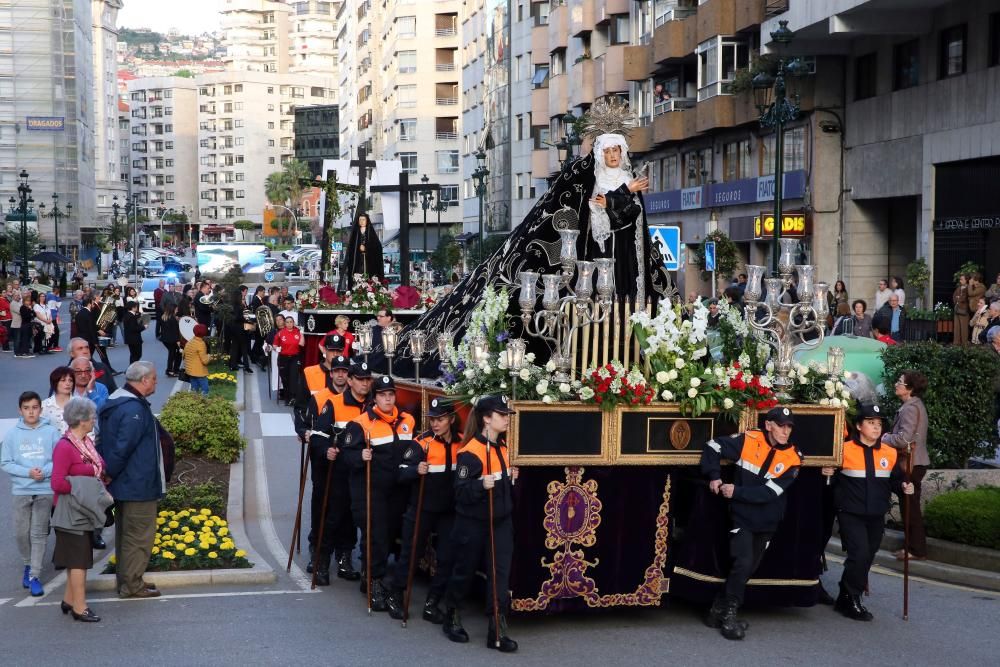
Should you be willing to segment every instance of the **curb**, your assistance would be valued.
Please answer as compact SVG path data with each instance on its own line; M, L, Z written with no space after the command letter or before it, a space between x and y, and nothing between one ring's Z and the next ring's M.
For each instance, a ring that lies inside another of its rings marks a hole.
M271 584L277 581L277 574L253 547L246 532L244 521L244 471L245 451L236 463L231 464L227 514L228 526L235 542L246 552L246 558L255 565L251 568L179 571L175 572L146 572L144 578L161 589L197 585ZM98 574L87 578L87 589L98 591L115 591L117 584L115 574ZM113 550L109 549L109 554L93 567L102 571ZM243 382L238 382L237 401L242 401ZM178 381L177 386L183 384Z
M234 402L234 406L237 412L243 412L245 409L245 379L243 371L238 371L237 380L237 388Z
M928 559L940 563L1000 574L1000 551L957 543L935 538L927 537ZM886 529L881 545L884 550L895 551L903 548L904 538L902 531Z
M909 564L909 572L913 576L951 584L992 591L1000 592L1000 573L992 572L927 560L921 561L911 560ZM892 552L881 549L877 552L874 563L890 570L901 573L903 569L903 562L896 559ZM827 552L838 558L843 558L844 554L839 537L832 537L828 544Z

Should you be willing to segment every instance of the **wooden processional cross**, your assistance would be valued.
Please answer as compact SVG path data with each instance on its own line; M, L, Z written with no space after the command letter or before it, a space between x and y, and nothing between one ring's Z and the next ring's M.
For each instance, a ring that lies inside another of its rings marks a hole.
M400 194L399 211L399 225L400 273L402 285L410 285L409 274L409 192L435 191L440 189L440 184L426 183L410 185L409 180L409 175L406 171L399 174L399 181L398 185L371 186L370 192L394 192ZM364 153L359 148L359 157L363 160ZM352 161L352 167L356 163Z

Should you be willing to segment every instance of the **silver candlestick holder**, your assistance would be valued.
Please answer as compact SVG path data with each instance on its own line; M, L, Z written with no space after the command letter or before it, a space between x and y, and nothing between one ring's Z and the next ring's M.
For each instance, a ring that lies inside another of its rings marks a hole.
M524 330L527 334L545 341L551 352L551 359L557 368L553 378L559 382L571 382L572 341L580 328L605 321L610 314L614 292L614 258L602 258L591 261L578 260L576 243L579 231L559 229L561 273L541 275L543 290L541 297L542 309L536 312L538 297L537 289L539 273L530 271L520 271L519 303ZM570 305L575 306L576 316L570 314ZM570 285L575 277L575 285ZM566 296L559 295L566 291Z
M792 383L789 377L792 365L792 357L796 347L802 345L809 349L816 347L824 341L826 317L828 313L826 296L829 284L822 282L814 282L815 267L811 265L795 265L792 258L798 243L796 239L780 239L781 253L779 257L779 277L763 279L767 268L757 265L747 265L748 280L744 296L744 306L747 322L757 339L771 347L775 354L775 390L780 399L788 401L791 397L788 390ZM798 273L797 302L792 297L792 272ZM766 296L762 290L762 282L766 287Z

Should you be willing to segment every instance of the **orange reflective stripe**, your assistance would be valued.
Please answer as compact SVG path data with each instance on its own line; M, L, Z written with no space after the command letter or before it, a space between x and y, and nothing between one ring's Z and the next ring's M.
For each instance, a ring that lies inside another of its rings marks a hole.
M497 447L493 446L489 447L490 461L487 467L486 450L486 445L475 438L459 451L462 453L469 453L475 455L480 461L482 468L482 476L485 476L487 470L499 479L502 475L503 470L509 471L510 466L508 451L506 447L500 448L503 455L503 467L501 467L500 460L497 453Z
M315 394L320 391L326 388L326 373L322 366L317 364L317 365L307 367L303 370L307 386L311 393Z
M438 470L443 471L447 462L447 458L446 445L432 435L417 439L426 455L426 461L431 467L440 466ZM452 467L454 469L457 456L462 447L461 443L451 443L451 458Z
M407 413L401 413L394 433L392 424L378 418L372 419L366 411L352 421L359 424L372 446L390 444L395 440L409 440L413 438L414 421L413 417Z
M752 430L744 433L744 443L740 458L736 464L755 474L760 474L760 470L772 449L766 439L765 435L762 431ZM795 448L791 446L784 449L774 449L775 454L771 461L769 468L765 473L765 477L774 478L779 477L790 469L801 465L801 460Z
M866 471L865 460L865 450L866 446L853 440L849 440L844 443L842 472L859 471L863 473ZM896 464L897 456L896 449L883 445L872 451L875 469L875 476L880 477L887 476Z

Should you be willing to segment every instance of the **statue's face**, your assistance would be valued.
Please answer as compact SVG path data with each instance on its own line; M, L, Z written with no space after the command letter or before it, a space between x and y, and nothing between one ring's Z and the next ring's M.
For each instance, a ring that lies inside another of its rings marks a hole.
M367 216L361 215L363 216L359 216L358 222L359 226L363 229L367 227L369 222Z
M621 154L621 147L616 145L617 146L612 146L603 150L604 160L607 167L612 168L617 168L621 166L622 159Z

